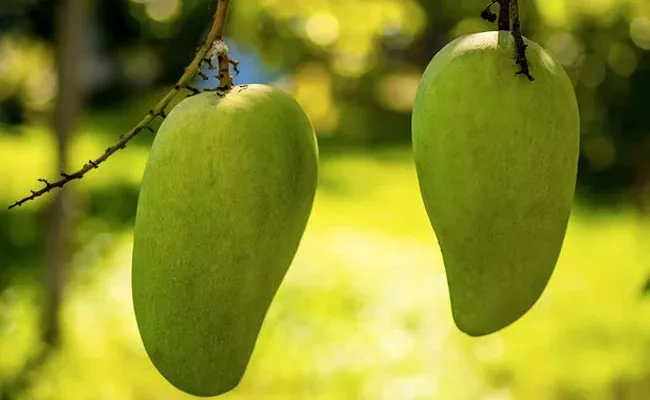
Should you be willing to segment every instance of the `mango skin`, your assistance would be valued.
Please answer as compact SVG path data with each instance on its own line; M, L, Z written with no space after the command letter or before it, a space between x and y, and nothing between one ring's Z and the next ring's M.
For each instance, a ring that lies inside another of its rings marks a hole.
M132 273L132 291L135 314L143 343L152 362L164 377L177 388L197 396L214 396L228 391L238 385L245 371L267 311L296 252L310 214L317 184L317 145L313 129L305 113L292 97L281 90L262 85L233 88L223 99L212 91L187 98L174 108L163 123L154 141L143 177L135 224Z
M559 257L573 201L578 162L580 126L578 106L572 84L558 61L538 44L527 40L527 55L535 82L530 82L522 75L515 76L514 43L509 32L485 32L459 38L449 44L435 56L427 67L417 91L412 118L412 138L418 178L425 207L441 248L448 281L453 318L458 328L470 336L486 335L504 328L520 318L534 305L547 285Z

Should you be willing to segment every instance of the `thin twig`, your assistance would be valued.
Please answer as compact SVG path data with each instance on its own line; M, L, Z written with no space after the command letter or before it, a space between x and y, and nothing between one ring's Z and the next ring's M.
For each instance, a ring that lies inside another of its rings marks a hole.
M155 117L166 118L166 109L173 99L183 88L187 88L194 93L195 89L188 87L189 82L199 73L201 65L210 51L214 42L222 40L229 4L229 0L220 0L217 7L212 25L206 40L199 48L194 58L176 84L140 122L131 130L127 133L122 135L118 143L106 149L103 155L87 163L80 169L74 173L68 174L61 172L61 179L54 182L49 182L43 178L37 180L45 184L44 188L35 191L31 191L31 195L24 198L11 205L9 209L20 206L27 202L45 194L56 188L60 188L74 180L81 179L90 171L95 169L117 151L126 147L127 143L143 130L153 130L149 125ZM225 65L230 65L226 54ZM232 86L232 78L230 78L230 86Z
M512 34L515 42L516 56L516 62L519 66L521 70L517 72L517 75L525 75L531 82L535 80L533 76L530 73L528 61L526 57L526 50L527 46L524 41L521 29L521 25L519 11L519 0L511 0L510 8L511 18L513 23Z

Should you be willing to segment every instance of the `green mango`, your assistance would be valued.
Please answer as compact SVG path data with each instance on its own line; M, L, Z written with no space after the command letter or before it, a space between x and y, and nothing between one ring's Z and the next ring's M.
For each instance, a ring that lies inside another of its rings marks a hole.
M417 90L412 117L412 139L418 179L425 207L441 248L448 284L453 317L458 328L470 336L486 335L502 329L522 317L536 302L546 287L559 257L573 201L578 163L580 126L578 105L572 84L559 62L548 51L526 38L528 60L535 82L530 82L522 75L515 75L518 69L514 62L514 41L508 31L477 33L456 39L435 55L426 70Z
M154 140L143 177L135 222L132 273L132 293L136 320L146 351L154 365L167 380L179 389L197 396L213 396L229 391L238 385L246 369L267 311L295 255L311 211L317 185L317 144L312 125L302 109L292 97L279 89L264 85L235 87L222 97L215 92L206 92L183 100L168 115Z

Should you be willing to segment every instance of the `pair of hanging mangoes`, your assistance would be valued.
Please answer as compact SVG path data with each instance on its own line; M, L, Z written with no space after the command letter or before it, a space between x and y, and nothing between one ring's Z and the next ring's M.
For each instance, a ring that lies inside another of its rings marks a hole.
M284 91L263 85L236 86L224 95L209 91L186 99L170 112L154 141L142 183L135 225L132 280L135 315L146 350L157 369L176 387L196 396L215 396L237 387L244 373L268 309L294 257L311 211L318 179L318 149L312 125L298 103ZM538 44L528 41L528 57L536 82L514 77L514 41L508 31L469 35L451 42L432 59L419 85L412 116L413 149L423 201L443 254L454 320L459 329L472 336L486 335L506 327L527 312L543 292L558 259L568 221L574 193L579 145L579 113L572 85L559 62Z

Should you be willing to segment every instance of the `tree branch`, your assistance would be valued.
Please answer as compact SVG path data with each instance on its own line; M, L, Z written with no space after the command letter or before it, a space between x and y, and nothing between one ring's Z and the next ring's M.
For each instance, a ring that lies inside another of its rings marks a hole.
M199 48L195 56L175 85L141 121L131 130L125 134L121 135L117 144L107 148L101 156L93 160L88 161L82 168L73 173L69 174L62 171L60 179L54 182L50 182L44 179L37 179L46 185L38 191L31 191L31 195L14 203L9 209L21 206L28 201L33 200L57 188L61 188L68 183L74 180L81 179L90 171L97 168L112 155L119 150L125 148L127 143L143 130L154 131L149 125L157 117L166 118L166 109L173 99L182 89L186 89L195 94L199 91L188 84L198 74L202 73L200 69L203 63L210 63L211 51L214 41L222 42L224 28L229 6L229 0L219 0L211 28L206 39ZM229 72L229 61L226 50L225 55L219 56L220 89L230 89L232 85L232 78Z

